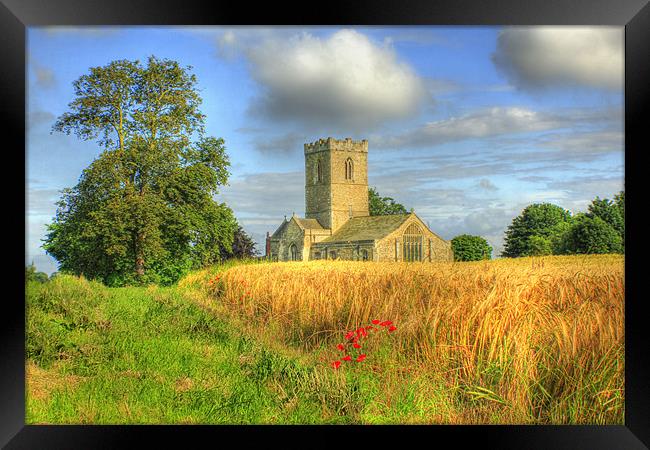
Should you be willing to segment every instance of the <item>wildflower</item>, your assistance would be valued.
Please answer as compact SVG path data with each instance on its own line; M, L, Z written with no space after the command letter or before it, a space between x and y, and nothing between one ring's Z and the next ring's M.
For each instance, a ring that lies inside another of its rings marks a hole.
M375 326L376 325L380 323L380 320L372 320L372 322Z
M380 322L380 326L388 326L392 325L392 322L390 321L385 321L381 323Z
M366 357L366 355L364 354L360 354L356 360L358 362L359 362L363 361Z
M343 344L338 344L337 347L337 349L343 351L345 348Z
M361 348L361 344L360 346L359 344L355 342L354 344L353 342L353 347L359 349L357 348Z
M340 367L341 363L341 361L337 360L338 361L334 361L332 364L335 369L338 369Z
M351 356L349 355L347 355L342 358L345 361L349 361L351 360Z
M354 332L351 331L349 332L345 335L345 339L348 340L349 340L354 336Z
M391 326L388 330L390 332L391 332L396 330L396 327L395 326Z

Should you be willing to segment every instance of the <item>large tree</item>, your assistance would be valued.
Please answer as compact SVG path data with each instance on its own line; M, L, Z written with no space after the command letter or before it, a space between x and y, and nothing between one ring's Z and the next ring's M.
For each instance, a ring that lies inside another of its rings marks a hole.
M369 212L370 216L388 215L403 214L407 214L408 212L404 206L398 203L392 197L381 197L375 188L369 188L368 194L369 204Z
M230 209L224 204L212 200L219 187L227 182L229 162L222 139L204 136L204 116L199 109L201 101L191 67L183 68L173 60L162 60L152 56L144 66L138 61L119 60L102 67L95 67L74 82L75 99L69 104L69 111L58 118L52 130L76 135L83 140L96 140L103 151L83 172L77 185L64 191L44 245L47 252L58 260L61 270L100 279L109 284L122 284L136 282L173 282L186 270L216 262L224 257L223 249L231 249L236 222Z
M505 246L501 256L513 257L543 255L553 253L553 249L560 237L566 230L572 219L570 212L556 205L547 203L529 205L511 223L505 233Z

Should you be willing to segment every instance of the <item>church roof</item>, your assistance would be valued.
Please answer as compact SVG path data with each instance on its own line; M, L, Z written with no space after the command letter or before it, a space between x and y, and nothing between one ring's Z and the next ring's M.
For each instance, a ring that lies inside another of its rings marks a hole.
M289 222L285 219L283 222L276 230L271 236L272 240L273 239L282 235L287 226Z
M317 219L312 219L300 218L296 216L294 216L295 219L299 226L304 229L324 229L318 221Z
M318 221L317 219L311 219L301 218L297 216L292 216L292 218L288 220L285 219L281 225L276 230L271 236L272 240L281 236L291 220L295 220L296 224L303 229L310 229L325 230Z
M320 242L322 243L329 243L355 241L372 240L381 239L395 230L406 221L410 214L401 214L399 215L371 216L355 217L350 219L343 225L331 236Z

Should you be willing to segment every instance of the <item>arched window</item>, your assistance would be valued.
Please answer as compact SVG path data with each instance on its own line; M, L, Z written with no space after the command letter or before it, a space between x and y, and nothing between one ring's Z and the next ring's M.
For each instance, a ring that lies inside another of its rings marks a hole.
M348 158L345 162L345 179L348 180L353 180L353 162L351 158Z
M298 259L298 255L297 248L295 244L291 244L290 249L290 257L291 261L297 261Z
M320 158L317 162L316 169L316 181L318 182L322 182L323 178L322 173L322 164Z
M414 223L409 225L405 231L403 237L403 261L422 261L423 234L420 228L417 224Z

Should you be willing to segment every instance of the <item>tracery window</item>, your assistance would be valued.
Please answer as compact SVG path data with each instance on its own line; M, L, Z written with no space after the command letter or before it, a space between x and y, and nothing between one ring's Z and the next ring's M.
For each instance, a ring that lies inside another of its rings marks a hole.
M353 178L353 162L351 158L347 158L345 162L345 179L348 180L352 180Z
M423 253L423 236L422 231L417 224L414 223L409 225L405 231L403 237L403 261L422 261Z

